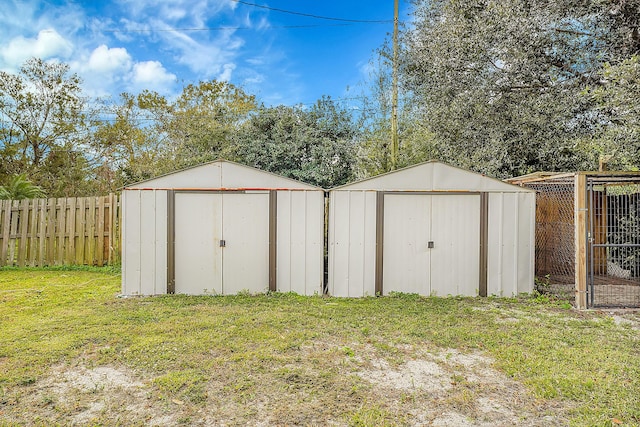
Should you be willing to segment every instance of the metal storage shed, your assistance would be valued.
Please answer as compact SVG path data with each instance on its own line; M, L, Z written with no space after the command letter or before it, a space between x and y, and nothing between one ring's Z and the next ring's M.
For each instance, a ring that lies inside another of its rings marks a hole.
M329 226L329 269L328 290L331 295L354 297L373 295L385 295L393 291L426 295L509 296L533 290L534 268L535 192L530 190L438 162L431 161L333 189L330 193Z
M122 233L122 291L124 295L148 295L172 293L193 294L233 294L245 291L256 293L270 291L293 292L308 295L323 292L324 238L324 190L310 185L228 161L220 160L127 186L122 193L123 226Z

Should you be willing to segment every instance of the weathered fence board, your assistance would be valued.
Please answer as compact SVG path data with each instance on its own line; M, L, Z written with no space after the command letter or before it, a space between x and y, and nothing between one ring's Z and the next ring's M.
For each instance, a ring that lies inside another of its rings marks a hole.
M81 198L35 199L18 201L0 200L0 266L36 266L59 265L102 265L120 263L120 253L119 218L120 212L118 195L112 194L106 196Z

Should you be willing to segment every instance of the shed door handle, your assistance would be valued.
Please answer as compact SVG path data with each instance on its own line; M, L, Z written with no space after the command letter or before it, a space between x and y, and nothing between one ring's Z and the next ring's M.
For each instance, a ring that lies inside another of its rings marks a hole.
M221 247L225 247L226 245L226 241L224 240L220 240L219 242L219 246Z
M428 248L434 248L434 243L433 241L429 241L428 244Z

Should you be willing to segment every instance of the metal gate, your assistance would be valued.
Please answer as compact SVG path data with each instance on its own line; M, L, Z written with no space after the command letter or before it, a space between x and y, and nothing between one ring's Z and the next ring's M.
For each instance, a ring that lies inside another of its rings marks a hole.
M587 231L587 275L587 303L590 308L601 307L640 307L640 182L637 177L631 178L618 177L618 181L612 181L610 177L606 178L595 176L587 177L588 222Z

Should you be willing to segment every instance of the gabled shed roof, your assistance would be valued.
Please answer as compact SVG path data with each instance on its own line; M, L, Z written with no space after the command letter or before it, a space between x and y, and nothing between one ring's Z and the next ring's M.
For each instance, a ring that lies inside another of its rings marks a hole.
M531 192L532 190L514 185L473 172L436 161L429 161L423 163L373 177L332 189L333 190L366 190L389 191L454 191L477 192Z
M226 160L222 159L178 171L130 185L125 186L124 190L143 189L277 189L316 190L323 190L318 187L268 172Z

